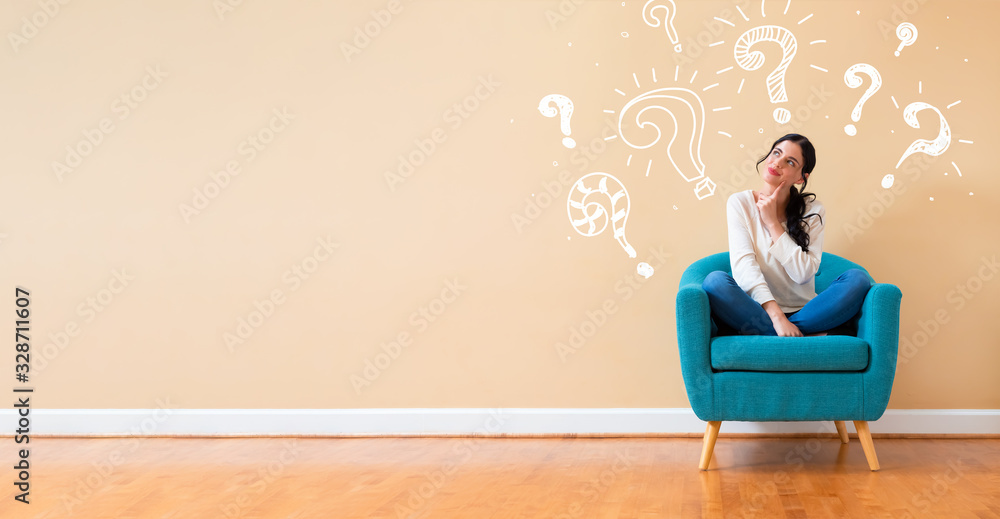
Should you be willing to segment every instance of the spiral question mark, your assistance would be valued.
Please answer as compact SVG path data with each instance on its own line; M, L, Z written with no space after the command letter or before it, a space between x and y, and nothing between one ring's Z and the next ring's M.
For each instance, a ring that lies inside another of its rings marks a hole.
M596 172L580 177L571 189L567 201L567 209L570 222L578 233L589 238L603 233L610 219L615 238L631 258L636 258L636 251L628 242L625 236L625 228L630 209L630 200L625 186L615 177L607 173ZM608 208L602 202L609 202ZM596 187L588 187L593 185L596 181ZM595 201L594 196L600 199Z
M929 104L922 102L915 102L908 105L904 110L903 117L905 122L913 128L919 129L920 127L916 114L924 110L932 110L939 116L940 128L938 136L933 140L919 139L911 143L898 162L896 168L898 169L904 160L911 155L915 153L924 153L931 156L939 156L945 152L949 147L951 142L951 130L943 114L935 107Z
M566 137L562 140L562 144L568 148L573 148L577 145L571 137L570 121L574 108L573 102L568 97L557 94L552 94L543 97L539 104L538 108L542 115L546 117L553 117L560 116L560 127L562 132ZM558 108L552 107L554 103Z
M916 28L912 23L904 22L897 26L896 35L901 41L895 52L895 56L899 56L904 47L912 45L916 42L918 36L918 32Z
M703 179L695 186L695 193L699 201L714 194L717 185L709 178L705 177L705 165L701 157L701 147L705 123L705 111L703 102L697 94L690 90L677 87L670 87L650 91L639 95L628 102L620 111L618 126L619 134L626 145L636 149L647 149L661 141L662 133L660 127L655 123L646 119L647 113L654 110L665 112L673 122L674 131L666 147L666 154L671 163L680 175L688 182ZM655 130L651 140L647 138L648 144L639 144L627 135L625 125L626 121L635 123L638 128ZM674 144L687 126L678 123L678 115L690 116L691 133L687 140L687 149L680 152L674 148ZM681 156L684 167L679 166L675 156Z
M748 51L751 47L762 42L772 42L780 45L783 52L782 59L778 66L768 75L766 81L770 100L772 104L788 101L785 84L785 75L797 50L797 43L793 34L785 28L779 26L767 25L750 29L740 36L734 48L734 57L741 68L748 71L758 70L764 64L765 56L761 51ZM782 124L789 122L791 118L791 112L784 108L776 108L773 114L775 121Z
M662 23L669 39L674 46L674 51L679 53L682 49L673 21L676 14L676 6L674 0L648 0L643 9L643 18L646 24L653 28L661 26L661 20L654 16L654 12L658 10L665 10Z
M859 101L852 112L851 117L854 122L859 122L861 117L864 103L874 95L881 88L882 80L879 71L869 64L860 63L851 66L847 70L844 77L845 83L852 89L861 87L863 81L858 72L868 75L872 82L871 84ZM850 136L855 136L857 133L857 129L854 124L848 124L845 128L845 132Z

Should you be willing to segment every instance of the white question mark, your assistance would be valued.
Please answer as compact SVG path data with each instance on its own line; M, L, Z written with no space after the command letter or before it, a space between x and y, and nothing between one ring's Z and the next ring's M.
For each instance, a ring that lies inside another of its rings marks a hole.
M882 79L878 71L873 66L864 63L861 63L850 66L847 70L844 77L845 83L851 88L858 88L864 83L858 72L868 75L872 81L872 83L861 98L852 112L851 117L854 122L859 122L861 117L864 103L874 95L881 87L882 83ZM848 124L845 128L845 132L850 136L856 136L857 130L854 124Z
M895 56L900 56L901 51L904 47L912 45L916 42L918 36L918 32L916 28L913 24L906 22L899 24L896 30L896 35L901 41L895 52Z
M701 157L701 146L705 123L704 105L699 96L691 90L675 87L670 87L650 91L635 97L624 106L620 112L618 127L619 134L626 145L636 149L647 149L658 143L663 135L660 128L653 122L644 119L646 112L653 110L664 111L674 123L674 131L666 148L667 156L673 166L687 182L705 178L696 185L695 192L699 200L703 199L714 194L717 185L710 179L705 177L705 165ZM634 121L638 128L643 129L649 127L656 131L654 138L644 145L637 144L627 136L624 127L627 115L635 111L635 115L629 122ZM682 131L675 113L690 116L692 123L691 135L687 142L686 154L678 154L673 145ZM677 165L674 155L686 155L684 168ZM674 112L661 103L670 103L675 108ZM686 174L685 170L693 170L692 174Z
M754 71L761 68L765 60L764 54L760 51L749 52L749 48L760 42L772 42L780 45L783 52L782 59L778 66L767 77L767 87L771 103L788 102L785 84L785 76L788 68L797 51L797 43L793 34L785 28L778 26L768 25L750 29L740 36L734 48L734 57L741 68L748 71ZM791 118L791 112L784 108L777 108L773 114L775 121L781 124L789 122Z
M653 16L654 11L661 10L665 10L666 12L663 18L663 24L668 37L673 45L674 51L679 53L682 49L673 21L676 14L676 6L674 0L648 0L643 9L643 16L645 23L651 27L659 27L661 24L661 20Z
M615 238L631 258L636 258L636 250L626 241L625 228L630 209L630 200L625 186L615 177L607 173L595 172L581 177L570 190L567 202L567 209L570 222L578 233L587 237L599 235L605 230L610 218ZM604 199L610 202L610 209L601 203ZM593 200L593 196L599 196L603 200ZM588 187L588 182L592 186L596 180L597 187Z
M931 140L919 139L910 144L895 167L898 169L904 160L914 153L923 153L932 156L939 156L945 152L949 147L951 142L951 130L945 118L937 108L929 104L922 102L915 102L908 105L904 110L903 118L906 123L913 128L919 129L920 127L916 114L924 110L932 110L938 115L940 123L940 130L938 135L932 142Z
M573 102L567 97L559 94L553 94L543 97L539 104L538 108L542 115L546 117L553 117L560 116L560 127L562 132L566 137L562 140L563 146L573 149L576 145L575 141L570 137L571 132L570 125L570 121L574 108ZM551 106L554 103L558 108Z

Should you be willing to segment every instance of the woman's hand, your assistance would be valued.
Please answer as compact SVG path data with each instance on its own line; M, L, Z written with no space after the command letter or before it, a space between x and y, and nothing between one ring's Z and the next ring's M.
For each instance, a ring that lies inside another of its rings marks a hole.
M760 191L758 194L756 205L764 225L769 228L775 225L780 225L777 212L778 206L778 197L784 187L784 181L773 191L772 195L766 195Z
M764 309L771 319L774 328L778 336L787 337L802 337L803 335L799 329L794 324L790 322L782 311L776 301L770 300L762 305Z
M778 336L785 337L804 337L800 330L783 315L777 319L772 319L772 323Z
M769 231L773 243L785 232L779 220L778 213L778 198L785 185L784 180L774 191L770 196L763 193L758 193L756 205L763 225Z

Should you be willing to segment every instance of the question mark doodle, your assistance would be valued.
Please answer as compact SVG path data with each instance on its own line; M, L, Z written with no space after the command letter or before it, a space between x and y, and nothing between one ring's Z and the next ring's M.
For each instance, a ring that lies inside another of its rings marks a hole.
M938 135L932 142L931 140L919 139L910 144L895 167L898 169L904 160L914 153L923 153L932 156L939 156L945 152L949 147L951 142L951 130L945 118L937 108L929 104L922 102L915 102L908 105L904 110L903 117L905 122L913 128L919 129L920 127L916 114L924 110L932 110L938 115L940 123L940 130Z
M772 42L780 45L783 52L782 59L778 66L767 77L767 87L771 103L779 103L788 101L785 84L785 76L788 68L797 51L797 43L793 34L785 28L779 26L767 25L750 29L740 36L734 48L734 57L741 68L748 71L758 70L764 63L765 57L762 51L748 51L751 47L762 42ZM777 108L773 114L775 121L781 124L789 122L791 118L791 112L784 108Z
M674 0L648 0L643 9L643 18L646 24L653 28L661 26L661 20L652 15L656 10L665 10L666 12L663 17L662 22L668 37L673 45L674 51L679 53L682 49L673 21L676 14L676 6Z
M647 149L658 143L662 136L661 128L653 122L644 120L647 111L656 110L667 112L674 124L674 132L667 146L667 156L673 166L687 182L705 178L695 186L696 197L701 200L714 194L717 185L709 178L704 176L705 166L701 156L701 145L704 131L705 119L704 106L699 96L690 90L676 87L671 87L649 91L634 98L625 105L620 112L618 127L619 134L625 144L636 149ZM690 115L692 129L686 152L686 161L691 167L680 168L675 159L674 144L680 134L681 127L674 113ZM654 138L645 145L639 145L627 137L623 125L627 115L638 109L632 119L640 129L652 128L655 132ZM660 103L666 101L677 106L678 110L672 111ZM694 169L693 174L686 174L685 170Z
M575 230L583 236L590 237L601 234L605 229L610 218L615 238L631 258L636 258L636 250L626 241L625 228L630 209L629 196L623 184L615 177L607 173L595 172L581 177L571 188L567 202L567 207L569 219ZM610 209L601 204L601 200L594 200L593 197L598 195L610 202ZM588 183L592 184L597 180L597 188L587 187ZM608 186L609 180L612 184L611 190Z
M901 41L894 54L898 57L904 47L912 45L916 42L918 36L918 32L915 26L907 21L897 26L896 35Z
M570 121L574 108L573 102L567 97L559 94L550 94L541 99L538 109L544 117L553 117L560 116L560 127L562 132L566 137L561 141L566 148L574 148L576 145L575 141L570 137L571 132L570 125ZM558 108L551 106L554 103Z
M882 83L882 79L877 69L870 65L864 63L861 63L850 66L847 70L844 77L845 82L851 89L858 88L864 83L858 72L868 75L872 81L872 83L856 105L852 112L851 117L854 122L859 122L862 114L863 105L869 99L881 88ZM855 136L857 133L857 129L854 124L848 124L845 128L845 132L850 136Z

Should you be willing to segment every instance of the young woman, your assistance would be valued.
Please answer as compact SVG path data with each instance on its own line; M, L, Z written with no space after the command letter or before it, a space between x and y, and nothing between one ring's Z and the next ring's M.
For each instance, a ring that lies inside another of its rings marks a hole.
M764 162L763 185L759 190L749 190L733 194L728 200L727 211L730 257L732 275L717 270L706 277L703 286L708 295L713 319L740 334L794 336L823 334L845 323L858 313L871 284L866 272L856 269L846 271L818 296L815 291L815 275L821 262L825 211L813 193L804 192L808 178L816 163L815 148L805 136L789 134L775 141L770 153L757 162L758 169Z

